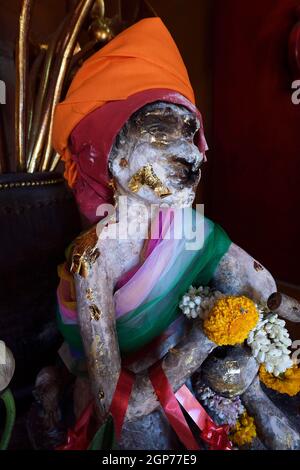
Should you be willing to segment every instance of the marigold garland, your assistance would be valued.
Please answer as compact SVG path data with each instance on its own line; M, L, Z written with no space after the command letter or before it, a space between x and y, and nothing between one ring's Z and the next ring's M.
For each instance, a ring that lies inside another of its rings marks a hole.
M277 377L276 377L268 372L267 371L264 365L261 365L259 372L260 379L267 387L272 389L278 392L283 394L287 394L290 396L294 396L300 392L300 369L296 366L291 367L284 373Z
M207 319L204 320L204 330L209 339L220 345L233 345L241 343L246 339L249 333L259 321L259 312L254 302L244 296L226 296L216 301L216 302Z
M241 416L232 430L230 436L230 440L235 444L239 446L239 447L252 442L252 440L257 436L255 423L254 418L250 416L245 412Z

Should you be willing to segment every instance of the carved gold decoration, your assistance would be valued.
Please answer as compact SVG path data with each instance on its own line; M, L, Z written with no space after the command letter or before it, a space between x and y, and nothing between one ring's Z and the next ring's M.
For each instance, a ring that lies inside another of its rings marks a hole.
M83 23L91 8L94 0L83 0L78 3L69 25L65 40L59 54L59 69L54 71L55 80L49 94L50 99L46 102L46 111L44 114L41 125L41 129L33 151L28 172L33 172L38 169L42 158L41 169L42 171L46 171L49 167L52 150L52 134L54 113L61 96L64 81L68 66L76 45L78 35ZM43 153L43 160L42 157L42 151ZM45 149L43 150L45 144Z
M19 32L16 50L16 85L15 108L15 134L17 165L18 171L25 171L26 136L26 101L27 97L26 93L27 85L28 59L28 39L29 27L32 5L32 0L23 0L22 5L19 23Z
M15 161L10 162L0 147L0 174L11 170L20 172L55 171L60 159L52 147L52 135L54 114L57 103L63 99L72 79L82 63L126 26L126 22L122 20L121 10L119 5L119 14L111 18L105 16L105 0L78 0L72 3L66 16L48 40L37 43L30 35L30 23L34 0L21 0L18 34L15 57L16 70L15 117ZM33 45L32 52L29 62L28 54L29 44ZM90 12L90 17L87 21Z
M34 115L34 109L36 100L36 96L39 79L39 74L46 54L46 50L40 47L40 51L34 61L29 73L28 80L28 90L27 107L26 120L27 118L26 127L27 127L26 132L27 132L26 137L27 142L26 143L26 159L28 163L28 150L30 137Z
M92 301L94 301L94 294L92 289L90 288L89 287L86 291L86 296L87 300Z
M121 168L126 168L128 166L128 162L125 158L121 158L120 162L119 164Z
M98 42L106 42L110 40L114 37L112 26L112 20L108 18L105 18L105 7L104 0L95 0L91 15L92 19L93 19L92 23L89 28L89 33L92 38Z
M105 0L79 0L72 2L64 19L49 38L41 38L38 43L30 35L30 22L34 0L21 0L20 7L19 27L15 57L16 72L15 117L15 161L11 161L0 148L0 174L13 171L33 173L37 171L55 171L60 159L52 147L52 135L54 114L57 103L63 99L72 80L82 63L128 25L128 21L123 19L119 1L118 14L110 18L105 15ZM29 45L34 46L30 48L30 61L28 55ZM111 12L116 8L110 6ZM137 20L133 18L132 24Z
M50 172L55 171L56 168L60 161L60 155L57 153L56 152L52 162L49 170Z
M116 184L114 178L111 178L108 183L108 187L114 190L115 192L116 188Z
M259 271L263 271L264 269L262 265L256 261L254 261L254 268L257 272Z
M152 165L148 164L136 172L132 177L128 185L129 189L134 192L138 192L140 188L144 185L148 186L161 198L167 197L172 194L170 190L164 185L160 179L155 173L153 169Z
M97 259L99 257L100 253L96 246L98 239L96 231L96 227L94 227L81 235L75 240L70 271L74 274L78 274L83 277L86 278L89 274L91 268Z
M98 307L94 304L92 305L90 305L89 308L91 320L98 321L99 321L101 314L102 313Z
M54 179L53 177L53 179L41 181L24 181L16 182L4 183L0 183L0 190L12 189L22 187L35 187L52 185L64 182L64 178L58 178Z
M104 0L95 0L91 13L91 16L93 19L98 18L103 18L105 15L105 4Z
M34 113L28 146L27 155L27 169L30 169L33 150L41 129L40 128L40 123L42 119L43 107L47 106L48 108L49 102L45 103L49 84L52 73L53 64L62 41L61 34L65 24L63 21L51 38L49 42L41 75L39 87L34 105Z

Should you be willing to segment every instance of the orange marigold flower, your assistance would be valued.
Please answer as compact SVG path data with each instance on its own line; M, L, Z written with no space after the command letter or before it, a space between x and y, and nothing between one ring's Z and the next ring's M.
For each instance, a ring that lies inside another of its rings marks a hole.
M294 396L300 392L300 369L296 365L286 370L284 373L277 377L267 371L264 365L260 365L259 375L260 379L267 387L272 389L278 392L283 394L287 394L290 396Z
M239 419L234 427L231 432L230 436L230 440L235 444L239 446L242 446L246 444L251 443L254 438L257 436L254 418L250 416L245 412Z
M227 296L217 300L208 317L204 322L204 330L209 339L220 345L233 345L242 343L247 338L249 333L255 326L258 322L259 318L259 313L254 302L245 296Z

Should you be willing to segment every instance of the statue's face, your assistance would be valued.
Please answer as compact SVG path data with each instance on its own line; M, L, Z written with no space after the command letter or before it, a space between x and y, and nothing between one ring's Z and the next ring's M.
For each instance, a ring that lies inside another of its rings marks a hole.
M157 102L144 107L132 116L119 133L110 155L110 170L115 181L122 193L133 195L141 201L153 204L164 204L176 207L186 207L192 205L195 196L195 192L201 176L200 167L204 159L204 155L200 153L194 142L194 138L199 126L199 122L195 115L184 107L163 102Z

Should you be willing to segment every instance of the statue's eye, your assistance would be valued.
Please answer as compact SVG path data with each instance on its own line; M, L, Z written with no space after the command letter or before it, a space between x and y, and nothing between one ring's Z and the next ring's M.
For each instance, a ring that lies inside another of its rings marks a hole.
M154 125L147 126L147 131L151 134L155 135L160 134L162 135L163 133L165 136L166 132L166 129L162 126L158 124L152 124Z
M193 137L197 131L199 127L196 119L190 118L185 118L184 121L183 129L184 135L191 137Z
M146 133L151 136L151 140L154 142L156 141L161 143L168 142L169 134L165 128L163 126L154 124L156 125L152 125L145 127L143 134L144 133Z

